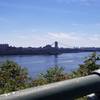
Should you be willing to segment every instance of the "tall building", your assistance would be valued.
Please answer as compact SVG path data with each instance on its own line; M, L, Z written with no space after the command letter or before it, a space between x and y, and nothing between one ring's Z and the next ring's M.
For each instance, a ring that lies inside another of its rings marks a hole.
M55 48L58 48L58 43L59 42L55 41Z

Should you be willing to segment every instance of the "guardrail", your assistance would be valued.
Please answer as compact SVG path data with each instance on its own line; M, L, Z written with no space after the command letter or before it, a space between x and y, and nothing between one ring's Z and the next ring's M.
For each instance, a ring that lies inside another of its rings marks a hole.
M27 89L14 92L6 94L0 95L0 100L74 100L76 98L80 97L85 96L92 93L99 93L100 89L100 73L99 75L100 70L97 70L99 71L95 72L92 74L88 76L72 79L64 81L54 83L46 85L33 88L31 88Z

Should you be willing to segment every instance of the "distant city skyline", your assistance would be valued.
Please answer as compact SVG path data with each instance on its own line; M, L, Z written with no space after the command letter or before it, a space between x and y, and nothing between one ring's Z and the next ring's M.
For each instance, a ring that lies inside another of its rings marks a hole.
M100 47L100 0L0 0L0 44L4 44L7 43L10 45L20 47L20 46L25 47L37 47L44 46L47 44L51 44L56 41L60 42L59 43L60 47L62 43L64 47Z

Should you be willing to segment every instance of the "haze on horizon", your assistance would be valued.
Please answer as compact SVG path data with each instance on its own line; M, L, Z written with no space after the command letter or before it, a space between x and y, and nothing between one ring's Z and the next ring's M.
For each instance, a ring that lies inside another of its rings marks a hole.
M31 46L33 47L44 46L47 44L51 44L55 41L59 41L61 47L61 44L64 44L66 48L67 47L100 47L100 0L0 0L0 43L8 43L13 46L20 46L27 47Z

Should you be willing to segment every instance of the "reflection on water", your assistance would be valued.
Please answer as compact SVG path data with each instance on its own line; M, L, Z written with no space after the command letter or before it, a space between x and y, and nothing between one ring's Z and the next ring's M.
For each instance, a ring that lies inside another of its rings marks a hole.
M58 55L54 55L54 66L58 66Z
M27 68L29 72L29 73L32 77L36 77L39 73L44 72L50 67L59 66L63 67L67 73L68 72L69 72L74 70L78 68L79 67L78 65L82 63L83 63L84 57L88 56L90 53L67 53L65 54L53 56L25 56L27 55L20 56L16 55L18 56L0 56L0 62L2 62L6 60L12 60L16 62L22 66L23 67Z

